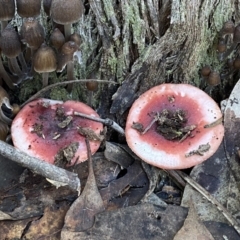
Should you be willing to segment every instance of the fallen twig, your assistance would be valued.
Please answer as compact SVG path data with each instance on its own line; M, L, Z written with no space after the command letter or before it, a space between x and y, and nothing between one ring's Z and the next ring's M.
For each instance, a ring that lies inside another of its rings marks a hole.
M206 190L190 177L184 173L180 171L177 171L178 174L190 185L196 190L200 193L209 201L217 207L217 208L225 217L238 233L240 236L240 228L239 224L236 219L232 216L224 206L219 202Z
M38 98L46 92L50 90L52 88L63 85L66 85L70 83L83 83L91 81L95 81L101 83L114 84L118 84L112 81L105 80L91 79L79 79L77 80L72 80L60 82L58 82L54 84L52 84L42 89L35 94L26 101L21 105L21 108L27 104L28 103Z
M123 135L125 135L124 129L120 127L117 123L112 120L107 118L108 119L104 119L100 118L85 114L75 111L74 110L74 115L77 116L89 119L95 121L100 122L107 126L109 126L118 132Z
M77 174L75 173L70 172L64 169L63 169L39 159L31 156L0 140L0 154L5 157L15 162L16 162L22 166L27 168L31 170L35 173L40 175L51 180L61 183L61 185L66 185L70 187L72 189L78 191L79 194L80 192L80 181Z

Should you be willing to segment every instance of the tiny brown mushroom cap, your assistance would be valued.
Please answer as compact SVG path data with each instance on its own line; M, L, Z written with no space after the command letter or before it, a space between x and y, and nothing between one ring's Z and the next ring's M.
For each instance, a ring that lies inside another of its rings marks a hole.
M216 71L211 71L211 72L208 77L207 82L210 86L218 86L216 85L220 84L221 80L220 74Z
M39 15L40 15L41 4L41 0L18 0L16 1L17 5L17 12L20 17L25 18L31 17L35 17Z
M93 80L86 82L86 86L88 91L96 91L98 87L98 82Z
M100 123L75 116L73 111L76 111L87 114L92 116L99 117L95 111L84 103L73 101L68 101L64 102L47 99L39 99L29 103L22 108L13 121L11 128L12 139L14 146L27 153L30 155L37 157L54 165L56 155L62 149L74 142L80 143L79 144L73 157L69 163L69 165L73 165L77 160L77 163L87 160L88 156L85 141L85 136L78 133L78 127L81 127L90 129L98 135L103 129L103 125ZM100 145L100 141L90 140L91 153L94 154L98 149ZM59 124L68 117L72 117L70 124L62 128ZM38 132L35 128L36 125L40 127ZM56 112L60 109L59 113Z
M15 1L13 0L0 0L0 20L2 21L6 21L10 20L14 17L15 11Z
M206 160L215 153L222 141L224 133L224 128L221 122L214 125L213 123L220 119L221 120L222 114L218 106L213 99L209 97L206 93L199 89L190 85L184 84L164 84L154 87L143 94L136 100L130 109L126 124L126 139L129 146L135 154L148 163L157 167L165 169L182 169L194 166ZM195 125L196 127L187 138L182 141L174 140L168 140L156 131L157 123L155 122L149 130L144 134L132 127L134 123L141 123L145 129L153 121L153 114L167 109L172 111L180 109L187 113L187 125Z
M20 38L18 34L15 30L11 25L8 25L2 32L0 39L0 48L2 49L2 53L6 56L10 58L12 58L16 57L20 54L21 50L21 43Z
M236 69L240 69L240 57L238 57L234 59L233 63L233 67Z
M58 61L57 72L62 72L65 67L67 63L73 61L73 57L74 53L78 50L78 47L76 43L72 41L67 41L69 42L64 43L60 50L58 54Z
M72 41L76 43L79 48L81 44L81 38L79 34L75 33L74 33L70 35L69 40L70 41Z
M204 66L201 70L201 75L204 77L208 77L211 72L211 67L208 65Z
M231 20L226 22L225 22L222 29L222 33L223 35L226 34L233 34L234 32L234 27L235 29L234 24Z
M21 28L21 34L22 42L26 43L30 48L35 49L35 50L39 48L44 41L44 39L45 35L43 26L34 18L26 18Z
M238 24L235 28L234 30L233 41L235 43L239 43L240 41L240 24Z
M51 8L50 10L53 21L59 24L65 25L77 22L83 14L83 5L81 0L67 0L69 1L63 0L52 0Z
M57 28L55 28L51 34L50 37L50 41L51 45L57 49L61 48L62 46L65 42L65 38L62 32Z
M219 53L221 53L226 52L227 48L226 43L225 45L224 41L220 41L217 46L217 49Z
M50 47L44 44L42 44L40 48L37 51L34 56L34 61L33 66L34 64L34 70L39 73L50 72L52 72L56 70L57 66L57 58L55 53L53 49Z

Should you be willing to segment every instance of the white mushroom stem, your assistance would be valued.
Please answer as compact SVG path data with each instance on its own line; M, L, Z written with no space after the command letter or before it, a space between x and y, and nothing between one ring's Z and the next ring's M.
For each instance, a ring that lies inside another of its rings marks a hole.
M22 52L21 52L18 57L19 60L24 73L27 73L28 70L26 62Z
M68 42L68 39L71 34L71 30L72 24L66 24L65 26L64 24L64 30L65 38Z
M23 75L22 74L22 72L17 61L16 57L12 57L14 58L9 58L10 60L10 62L14 72L15 73L19 76Z
M88 105L92 107L93 91L88 91Z
M48 82L49 72L45 72L43 73L42 74L42 87L46 87L48 84Z

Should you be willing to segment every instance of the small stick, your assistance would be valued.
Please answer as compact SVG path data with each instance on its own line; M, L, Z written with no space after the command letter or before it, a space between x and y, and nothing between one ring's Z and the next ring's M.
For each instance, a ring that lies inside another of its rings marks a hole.
M66 184L67 185L72 189L79 192L80 194L80 181L77 174L58 167L54 165L48 163L35 157L30 156L27 154L4 142L0 140L0 154L5 157L29 169L35 173L40 175L51 180Z
M77 80L72 80L61 82L57 82L59 83L52 84L42 89L35 94L26 101L21 105L21 108L27 104L28 103L38 98L43 94L53 88L57 86L65 85L71 83L80 83L89 82L90 80L95 81L100 83L115 84L119 84L111 81L106 80L90 79L79 79Z
M239 224L236 219L232 216L224 206L219 202L206 190L190 177L188 176L184 173L180 171L177 171L178 174L191 186L200 193L209 201L217 207L217 208L225 217L238 233L240 236L240 228Z
M209 128L214 127L222 123L223 118L222 117L213 122L205 125L204 128Z
M108 118L104 119L100 118L85 114L75 111L74 111L73 115L89 119L94 121L103 123L103 124L112 128L118 132L123 135L125 135L124 129L120 127L117 123L112 120Z
M181 178L183 177L179 176L178 172L174 170L164 170L174 181L177 186L182 190L185 188L186 184L186 182Z
M141 134L143 135L144 134L152 127L155 122L157 122L158 119L155 117L145 129Z

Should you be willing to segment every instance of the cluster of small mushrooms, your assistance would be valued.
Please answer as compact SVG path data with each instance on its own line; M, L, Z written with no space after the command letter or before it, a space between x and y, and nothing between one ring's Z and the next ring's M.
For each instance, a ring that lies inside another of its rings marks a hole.
M215 70L213 66L207 65L203 66L200 72L201 76L202 84L201 86L203 89L206 84L205 92L211 95L212 90L217 86L222 84L224 88L235 85L233 80L236 74L238 80L239 78L240 62L240 58L238 50L235 52L237 46L240 42L240 23L236 27L232 20L228 20L230 21L225 22L220 32L218 37L218 41L216 47L217 57L219 61L219 65L221 70Z
M139 97L132 106L127 119L125 132L128 145L141 159L153 165L166 169L178 169L191 167L209 158L218 148L222 140L224 132L221 121L222 115L218 106L208 95L199 89L186 84L162 84L151 89ZM27 78L31 78L35 72L42 74L42 83L43 87L48 85L48 73L54 71L63 71L66 65L68 81L74 79L73 68L73 56L78 51L81 42L78 33L72 33L72 24L80 19L83 13L83 5L81 0L17 0L15 5L15 0L0 0L0 10L1 30L0 45L1 53L7 61L8 65L4 66L0 59L0 77L11 90L20 82ZM90 140L91 152L95 153L98 149L103 138L102 132L103 124L99 122L78 117L76 111L98 118L98 114L86 104L74 101L63 102L47 99L38 99L24 106L13 120L11 127L11 132L13 143L16 147L34 156L56 165L67 166L75 164L87 159L87 151L84 140L86 137ZM20 108L9 103L9 98L5 90L1 86L0 91L1 107L0 116L1 123L7 126L11 124L11 119ZM45 13L51 19L53 28L50 38L46 40L44 29L38 19L42 2ZM11 25L11 20L17 13L22 19L22 25L20 31ZM209 68L209 74L201 74L209 79L216 73ZM88 83L87 87L91 92L96 88L95 84ZM228 33L223 32L224 41L228 42L227 37ZM10 112L8 116L5 112ZM71 91L71 85L68 90Z
M0 43L0 47L2 54L8 59L8 71L1 67L0 72L3 79L10 89L24 79L33 77L34 71L42 74L42 84L44 88L48 83L48 73L54 71L61 72L67 64L67 75L69 80L74 80L73 67L73 55L78 51L81 42L79 34L72 32L72 24L78 21L82 16L84 9L81 0L62 1L62 0L18 0L15 7L15 0L0 0L0 7L1 32ZM46 40L45 31L38 18L40 14L42 4L45 12L45 16L50 18L52 22L52 29L51 36ZM19 30L11 24L11 20L14 18L16 14L22 18L22 25Z

